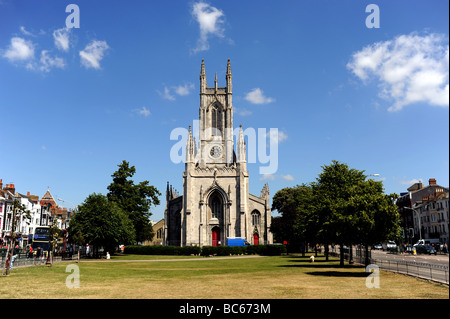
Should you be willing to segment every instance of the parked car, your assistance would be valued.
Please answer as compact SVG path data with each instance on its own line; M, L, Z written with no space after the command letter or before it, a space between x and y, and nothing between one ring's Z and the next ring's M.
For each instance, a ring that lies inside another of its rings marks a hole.
M419 245L415 246L417 253L427 254L431 255L432 254L436 255L437 254L436 250L433 246L425 244L426 245Z
M397 246L395 242L393 241L389 241L385 243L384 242L382 246L383 250L391 251L395 251L397 250Z
M376 250L382 250L382 245L380 244L376 244L372 247Z

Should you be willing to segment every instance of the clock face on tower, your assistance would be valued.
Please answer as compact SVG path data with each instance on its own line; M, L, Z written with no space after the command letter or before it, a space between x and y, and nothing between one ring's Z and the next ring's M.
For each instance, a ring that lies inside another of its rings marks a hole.
M210 156L214 158L217 158L221 156L222 154L222 149L221 147L216 145L216 146L211 147L210 152Z

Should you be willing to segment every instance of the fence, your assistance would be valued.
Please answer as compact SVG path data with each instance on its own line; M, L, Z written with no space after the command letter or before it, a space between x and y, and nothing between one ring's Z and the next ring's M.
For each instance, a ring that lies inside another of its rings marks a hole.
M408 275L442 283L449 284L449 268L448 266L425 263L416 262L408 261L395 261L376 259L372 259L371 263L377 265L381 269L389 271Z
M369 263L376 264L379 268L384 270L408 275L434 281L440 283L449 284L449 267L445 265L441 265L409 261L398 261L377 259L372 257L371 250L368 250ZM359 246L359 245L353 248L353 253L351 256L349 248L344 248L344 260L348 261L352 255L352 262L363 265L365 264L365 251L364 246ZM330 250L330 255L339 258L340 256L340 248L336 247Z
M47 260L46 256L39 257L39 258L34 257L28 258L29 257L25 254L18 254L13 263L13 268L20 267L22 267L42 265L46 264ZM5 267L5 264L6 257L3 256L1 259L0 268L0 274L2 269ZM61 262L63 257L59 256L55 256L53 259L53 263Z
M366 256L366 252L365 247L361 245L357 245L357 246L352 247L352 254L350 254L350 249L349 247L345 247L343 248L344 254L344 260L348 261L351 259L353 263L361 264L364 265L365 263ZM340 258L340 248L335 246L329 250L329 255L335 257ZM368 259L371 260L371 251L369 248L368 253Z

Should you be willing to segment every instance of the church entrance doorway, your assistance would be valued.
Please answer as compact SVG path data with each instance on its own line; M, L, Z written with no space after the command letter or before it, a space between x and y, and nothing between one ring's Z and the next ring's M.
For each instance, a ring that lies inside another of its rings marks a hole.
M256 232L253 236L253 245L259 245L259 236Z
M213 247L220 246L220 228L216 226L212 230L212 245Z

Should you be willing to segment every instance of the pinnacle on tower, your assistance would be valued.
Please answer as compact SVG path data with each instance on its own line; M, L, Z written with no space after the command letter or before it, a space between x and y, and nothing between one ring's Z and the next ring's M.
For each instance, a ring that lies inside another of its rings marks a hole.
M232 77L231 68L230 59L228 59L226 75L226 85L227 93L232 93ZM231 97L230 98L231 100Z
M207 84L206 79L206 73L205 68L204 59L202 59L201 69L200 76L200 93L205 93L206 91Z
M242 127L242 125L240 125L239 134L237 143L237 147L238 157L237 161L240 163L246 162L246 157L245 142Z
M215 88L217 92L218 86L217 75L217 71L215 74Z

